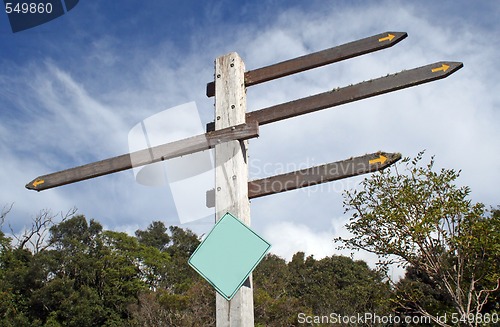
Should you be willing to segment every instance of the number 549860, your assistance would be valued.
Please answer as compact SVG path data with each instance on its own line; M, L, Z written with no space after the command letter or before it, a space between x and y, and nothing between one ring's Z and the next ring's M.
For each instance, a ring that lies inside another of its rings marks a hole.
M33 2L29 3L28 2L22 3L17 3L15 4L8 2L5 5L7 15L8 14L13 13L26 14L30 13L31 14L37 14L35 13L41 14L46 13L50 14L53 8L51 2L45 3L37 3Z

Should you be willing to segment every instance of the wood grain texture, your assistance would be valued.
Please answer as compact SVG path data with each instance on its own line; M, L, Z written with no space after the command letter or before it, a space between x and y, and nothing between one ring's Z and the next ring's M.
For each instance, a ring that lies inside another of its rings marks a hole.
M251 122L256 121L259 125L263 125L328 108L330 108L395 91L446 78L464 66L462 62L438 62L428 65L408 70L352 85L334 89L330 91L273 106L250 112L246 114L246 121ZM213 130L214 126L212 122L206 125L208 131ZM447 67L446 70L441 68L443 67Z
M26 188L39 191L76 182L98 177L141 166L185 155L212 148L217 144L223 143L235 140L241 140L258 137L258 124L255 122L249 125L245 124L226 128L185 139L126 154L96 162L41 176L36 178L27 184Z
M247 141L231 141L215 146L215 195L216 219L219 220L225 213L229 212L246 224L250 226L250 206L248 195ZM229 128L236 125L245 123L246 99L244 80L244 64L238 54L232 53L217 58L215 62L216 89L215 104L215 130ZM216 293L216 325L220 327L239 326L254 326L253 290L251 275L246 282L229 302L221 294ZM231 243L226 245L230 247Z
M430 82L447 77L464 66L459 62L439 62L432 64L394 74L363 82L353 85L331 90L331 91L315 95L297 100L250 112L247 115L247 122L256 121L262 125L332 107L395 91ZM449 67L446 71L431 71L437 67L442 67L443 64Z
M341 161L335 162L287 173L256 180L248 182L248 194L250 199L283 192L305 187L321 184L385 169L396 162L401 159L401 155L398 153L377 152ZM386 158L384 159L370 164L370 160L376 160L379 158Z
M408 36L406 32L386 32L327 49L302 56L250 71L245 73L245 86L247 87L308 70L362 55L390 47L398 43ZM210 97L215 95L215 82L210 82L207 85L206 95Z
M248 182L248 195L249 199L253 199L274 194L325 183L382 170L392 165L401 159L401 154L397 153L378 152L335 162L277 175L255 180ZM207 199L206 203L207 207L214 207L214 202L215 190L209 190L207 193ZM371 163L372 159L376 161Z

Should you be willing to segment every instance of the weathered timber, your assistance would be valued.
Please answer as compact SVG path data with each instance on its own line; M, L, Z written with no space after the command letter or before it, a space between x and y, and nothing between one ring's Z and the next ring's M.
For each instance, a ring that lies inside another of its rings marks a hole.
M380 34L344 44L320 51L264 67L245 72L245 86L251 86L293 74L359 56L390 47L398 43L408 36L406 32L386 32ZM206 95L210 97L215 95L215 83L211 82L207 84Z
M250 124L242 124L214 131L188 138L123 155L53 173L38 177L26 185L27 189L40 191L113 173L185 155L212 148L218 144L236 140L244 140L258 136L258 124L254 122Z
M250 206L247 187L248 177L247 152L247 141L234 141L215 145L215 185L216 189L215 198L216 218L217 222L228 211L245 224L250 226ZM245 64L237 53L231 53L215 59L216 89L215 104L216 130L228 128L237 124L245 123L246 101L246 95L244 81ZM232 327L236 326L247 327L254 326L254 312L252 279L251 274L247 281L237 292L229 302L217 292L216 294L216 327ZM227 244L229 248L233 244Z
M269 177L248 182L248 195L250 199L310 186L321 184L385 169L396 162L401 159L401 155L397 153L378 152L341 161L308 168L292 172Z
M308 168L296 171L268 177L248 182L248 198L252 199L260 197L330 182L368 173L382 170L392 165L401 159L401 154L397 153L377 152L336 162ZM206 203L207 207L214 207L215 190L208 190L206 196Z
M459 62L438 62L409 70L408 70L352 85L334 89L328 92L323 93L276 105L247 113L246 122L256 121L261 125L272 123L281 120L348 103L383 94L442 79L447 77L463 67L463 63ZM214 130L213 122L206 125L208 130Z

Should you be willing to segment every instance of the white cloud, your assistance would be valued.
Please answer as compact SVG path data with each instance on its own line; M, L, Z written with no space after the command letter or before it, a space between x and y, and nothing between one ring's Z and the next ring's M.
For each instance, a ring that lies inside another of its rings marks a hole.
M301 251L308 255L314 255L315 259L320 259L335 253L335 247L333 241L333 236L330 231L322 232L313 232L310 227L304 224L299 224L283 221L272 223L267 226L262 236L272 244L271 252L287 260L291 260L292 257L296 252Z
M344 216L332 219L330 228L322 231L314 230L308 225L284 221L268 224L263 232L263 236L272 246L270 252L283 258L289 262L295 253L300 252L304 252L306 257L311 255L317 260L334 255L342 255L350 257L354 260L363 260L374 270L379 258L375 255L366 251L353 251L345 249L338 249L339 244L333 240L339 237L347 239L353 236L345 229L344 225L348 222L348 217ZM404 269L398 267L394 265L390 269L390 276L393 280L397 280L404 275Z

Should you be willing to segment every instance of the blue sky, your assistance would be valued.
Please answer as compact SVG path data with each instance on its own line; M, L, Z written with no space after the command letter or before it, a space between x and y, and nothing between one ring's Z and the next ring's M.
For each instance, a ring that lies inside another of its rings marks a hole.
M213 120L213 100L205 97L205 86L213 77L213 61L218 56L234 51L241 55L249 70L387 31L405 31L409 37L392 48L251 88L248 92L248 111L443 60L464 62L464 68L446 79L262 127L260 139L250 140L250 174L255 177L344 159L381 150L413 156L423 149L436 157L436 166L462 170L461 183L472 187L472 200L495 206L499 204L500 164L499 138L500 107L498 51L500 47L500 4L496 1L420 1L417 7L408 1L190 1L82 1L72 11L48 23L22 32L12 33L5 13L0 19L0 206L15 203L8 221L19 233L41 209L49 209L56 213L75 207L89 218L97 219L110 229L130 232L146 227L152 220L162 220L169 224L179 223L168 188L148 188L136 183L132 171L124 172L38 193L26 190L23 185L37 176L128 152L127 134L137 123L166 109L195 100L203 123ZM290 192L251 201L252 226L274 245L271 251L288 258L299 249L319 257L336 253L332 238L346 233L343 227L348 217L342 213L342 189L356 187L359 177L317 188ZM203 234L213 226L211 219L182 226Z

